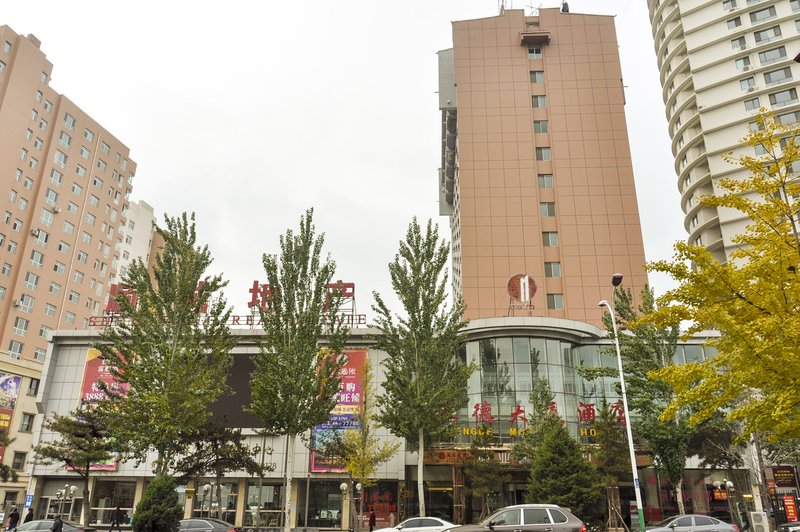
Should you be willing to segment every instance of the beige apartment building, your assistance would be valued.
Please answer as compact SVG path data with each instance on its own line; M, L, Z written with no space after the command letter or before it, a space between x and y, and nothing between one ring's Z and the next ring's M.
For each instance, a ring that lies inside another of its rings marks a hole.
M46 352L48 332L55 329L85 329L89 316L102 313L110 283L110 277L120 257L121 228L126 224L126 211L136 165L129 157L129 149L75 104L50 86L52 66L41 49L37 37L19 35L7 26L0 26L0 215L0 348L15 357L43 361Z
M603 326L598 301L610 298L612 274L623 273L625 285L638 293L647 280L641 230L625 116L623 84L613 16L562 13L557 9L540 9L537 16L526 16L523 10L505 9L499 16L453 22L453 48L439 52L440 81L439 94L442 117L442 166L440 172L440 213L451 217L454 290L467 303L467 319L527 315L568 319Z

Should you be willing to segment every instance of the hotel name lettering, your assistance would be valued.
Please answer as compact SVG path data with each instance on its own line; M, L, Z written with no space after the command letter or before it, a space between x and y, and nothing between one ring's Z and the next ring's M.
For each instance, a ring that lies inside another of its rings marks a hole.
M349 282L344 282L340 280L326 285L327 294L326 299L329 303L336 293L341 299L341 305L334 319L352 327L366 325L366 314L355 314L355 283ZM250 295L250 300L247 305L252 314L242 315L231 315L228 321L228 326L256 327L262 324L261 311L269 311L268 303L271 292L270 286L255 279L248 291ZM138 296L133 288L120 284L111 284L109 299L102 316L91 316L88 321L89 326L96 327L105 327L122 320L119 305L116 298L121 294L125 296L133 306L137 306ZM195 290L195 299L204 284L201 280ZM201 313L206 313L208 308L207 303L201 307ZM351 309L344 308L349 304Z

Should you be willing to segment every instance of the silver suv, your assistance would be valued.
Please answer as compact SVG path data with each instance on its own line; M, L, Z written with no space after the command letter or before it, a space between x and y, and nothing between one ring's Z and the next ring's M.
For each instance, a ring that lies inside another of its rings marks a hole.
M552 504L520 504L506 507L498 510L480 524L458 527L457 532L484 532L489 529L496 532L586 532L586 527L582 521L573 515L569 509Z

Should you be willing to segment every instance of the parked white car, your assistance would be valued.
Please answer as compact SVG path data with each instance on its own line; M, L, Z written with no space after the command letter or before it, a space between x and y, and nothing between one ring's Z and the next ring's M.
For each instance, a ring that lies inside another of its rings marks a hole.
M377 529L373 532L442 532L460 526L439 518L433 517L414 517L406 520L393 527Z

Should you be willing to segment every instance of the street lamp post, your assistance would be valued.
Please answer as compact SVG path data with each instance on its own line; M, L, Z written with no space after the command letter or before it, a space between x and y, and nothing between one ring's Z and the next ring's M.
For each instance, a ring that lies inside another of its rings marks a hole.
M645 532L645 524L639 477L637 467L634 447L631 426L631 419L628 406L621 353L618 336L618 330L616 324L614 308L614 292L612 291L611 303L605 300L599 301L599 307L607 307L611 319L618 365L620 385L625 419L626 432L629 450L630 458L637 508L639 527L639 532ZM622 274L616 273L612 279L612 284L615 290L621 283L623 278Z

